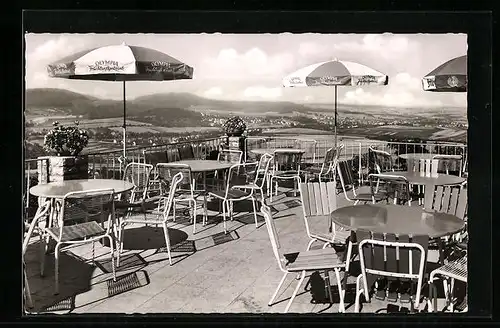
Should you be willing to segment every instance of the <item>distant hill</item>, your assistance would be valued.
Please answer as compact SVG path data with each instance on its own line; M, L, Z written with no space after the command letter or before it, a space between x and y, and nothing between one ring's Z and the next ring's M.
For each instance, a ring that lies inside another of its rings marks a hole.
M279 113L307 112L315 109L303 105L290 102L242 101L226 101L210 99L201 97L187 93L165 93L138 97L138 98L127 100L127 113L130 115L140 115L148 111L166 109L170 110L175 109L193 110L214 109L227 112L238 111L256 113L274 112ZM25 103L25 109L29 113L35 110L39 111L43 109L54 109L68 114L81 115L90 118L105 118L121 116L123 111L123 102L118 100L107 100L81 94L65 90L59 89L39 88L41 89L28 89L26 92Z

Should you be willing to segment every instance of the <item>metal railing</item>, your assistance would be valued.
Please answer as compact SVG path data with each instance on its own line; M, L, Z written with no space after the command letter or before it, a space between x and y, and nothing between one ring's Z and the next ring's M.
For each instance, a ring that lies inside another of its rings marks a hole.
M43 159L28 159L24 161L25 177L23 181L23 196L24 202L25 218L29 218L34 216L34 210L38 205L38 198L30 194L29 190L31 187L40 183L39 178L38 170L43 168L47 170L46 174L42 175L48 178L49 174L48 173L49 166L47 157ZM43 183L47 183L49 181L43 181ZM45 162L43 166L41 162Z
M202 159L209 158L212 151L218 150L221 145L226 143L226 136L214 138L188 141L151 146L140 146L127 149L127 158L125 163L122 158L122 150L106 151L88 154L89 177L121 179L122 173L127 163L132 162L148 163L154 165L160 162L175 161L179 159L177 148L187 144L192 146L195 158ZM407 153L424 153L435 154L462 155L464 159L464 169L467 164L467 145L456 143L446 143L428 142L424 143L394 142L371 140L358 138L339 140L345 147L339 159L351 161L354 170L358 175L359 182L363 183L368 172L368 150L370 146L391 153L396 166L402 166L405 161L398 156ZM313 139L298 137L251 136L247 138L247 153L251 153L252 149L261 148L272 150L278 148L299 148L305 150L304 161L309 163L322 162L327 149L334 146L334 138L322 139ZM38 166L48 168L48 163L41 166L41 161L47 161L47 159L27 159L25 163L25 205L27 210L33 202L34 197L29 195L29 188L38 183Z
M216 138L186 141L152 146L140 146L128 148L126 161L123 160L121 150L106 151L97 153L88 153L89 177L94 177L120 179L123 171L127 163L134 162L145 163L154 165L160 162L169 162L179 160L177 148L186 145L191 145L196 159L204 159L208 157L211 151L217 150L220 145L226 141L226 137L219 137Z

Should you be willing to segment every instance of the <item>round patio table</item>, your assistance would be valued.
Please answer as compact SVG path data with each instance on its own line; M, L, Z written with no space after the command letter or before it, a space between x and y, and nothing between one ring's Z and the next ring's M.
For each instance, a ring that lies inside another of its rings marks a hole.
M267 153L269 154L273 154L276 150L289 152L292 153L303 153L307 152L303 149L291 148L268 148L270 149L264 148L257 148L255 149L251 149L250 152L251 152L258 155L262 155Z
M45 184L39 184L30 188L30 193L35 196L46 198L49 203L49 210L50 212L47 224L51 227L58 213L57 208L58 201L62 200L67 193L72 192L79 192L103 189L113 189L116 194L118 194L132 190L135 186L133 184L127 181L110 179L80 179L76 180L67 180L47 183Z
M30 188L30 193L35 196L49 198L62 199L68 192L87 191L99 189L113 189L115 193L119 194L133 189L134 185L128 181L109 179L80 179L78 180L68 180L36 185Z
M363 231L367 232L414 236L419 235L426 235L432 239L454 234L462 230L465 226L465 221L453 215L426 210L418 206L387 205L373 204L367 204L365 205L349 206L340 208L332 212L330 216L333 222L344 228L353 231Z
M190 166L192 172L197 173L208 172L220 170L228 169L236 163L232 163L214 160L182 160L180 161L176 161L172 164L185 164Z
M436 175L426 175L419 172L396 171L394 172L383 172L383 174L388 174L393 175L402 176L406 178L410 184L419 185L454 185L463 183L466 179L465 178L452 175L442 174L440 173Z

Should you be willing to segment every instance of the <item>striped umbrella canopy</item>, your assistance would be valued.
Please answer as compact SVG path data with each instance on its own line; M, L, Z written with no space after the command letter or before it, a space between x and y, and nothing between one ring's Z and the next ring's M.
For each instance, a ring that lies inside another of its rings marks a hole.
M423 89L426 91L443 92L467 92L467 55L458 57L454 58L442 64L426 75L422 80Z
M123 43L120 45L112 45L95 48L79 52L61 59L47 66L47 70L50 77L86 80L113 81L123 81L123 159L125 159L126 153L126 92L125 81L155 81L188 79L192 79L193 75L193 68L166 54L153 49L135 46L130 46Z
M376 70L361 64L347 61L340 61L334 58L334 60L317 63L298 70L286 76L283 80L283 87L304 87L327 86L334 87L335 100L334 104L335 116L334 124L335 144L335 148L337 145L337 86L352 86L375 85L388 85L388 76Z

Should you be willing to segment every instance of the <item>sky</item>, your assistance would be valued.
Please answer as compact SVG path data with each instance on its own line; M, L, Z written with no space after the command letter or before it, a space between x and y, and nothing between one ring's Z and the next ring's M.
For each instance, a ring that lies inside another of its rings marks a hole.
M25 38L25 88L60 88L105 99L122 99L122 84L117 82L87 81L49 78L45 66L72 53L96 47L122 43L156 49L194 67L193 80L185 80L154 82L128 82L126 91L128 99L155 93L187 92L208 98L226 100L292 101L298 103L334 103L334 92L332 87L282 88L282 78L303 67L316 63L334 59L350 61L365 65L389 76L388 86L338 87L338 104L373 105L392 107L467 107L466 93L444 93L426 92L422 90L421 78L445 61L467 54L467 34L317 34L313 33L297 34L288 33L276 34L93 34L42 34L26 33Z

